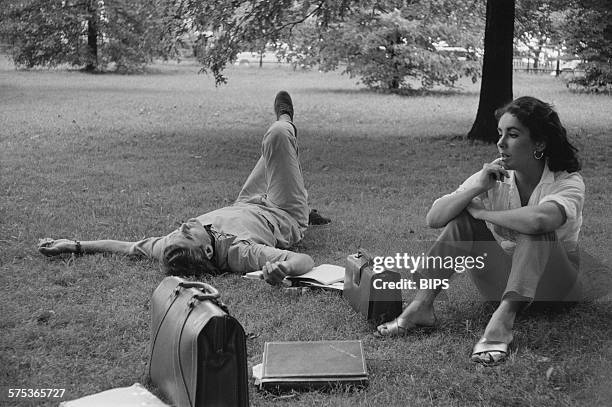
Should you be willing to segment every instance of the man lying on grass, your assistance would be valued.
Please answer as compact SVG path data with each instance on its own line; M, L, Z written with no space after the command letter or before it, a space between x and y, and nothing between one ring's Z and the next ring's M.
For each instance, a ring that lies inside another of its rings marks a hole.
M219 209L189 220L171 233L162 237L152 237L136 242L110 240L80 241L64 239L42 239L38 248L43 255L52 256L64 253L116 253L130 255L142 255L159 260L165 273L181 275L217 274L228 271L239 273L262 270L266 281L271 284L279 284L286 275L302 275L314 266L313 259L308 255L286 250L301 240L308 225L330 223L313 209L309 214L307 196L298 155L297 131L293 123L293 105L290 95L282 90L276 96L274 104L277 121L269 128L262 141L262 154L246 181L234 205Z

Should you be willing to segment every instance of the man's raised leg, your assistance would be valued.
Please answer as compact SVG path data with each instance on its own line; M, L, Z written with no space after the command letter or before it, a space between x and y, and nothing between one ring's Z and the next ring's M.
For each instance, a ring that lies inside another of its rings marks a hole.
M290 214L302 228L307 228L309 210L307 202L308 196L304 183L301 167L299 160L296 132L295 128L288 113L282 113L279 118L269 129L264 137L262 144L262 157L265 176L267 198L272 204Z
M236 201L239 202L245 202L256 196L261 196L265 194L267 189L265 173L265 164L263 158L261 156L247 178L240 192Z
M246 202L255 197L260 197L268 193L268 186L266 174L266 165L263 154L262 154L246 180L240 192L236 201L239 202ZM274 103L274 110L278 121L283 115L288 115L291 122L293 118L293 106L291 98L286 91L281 91L277 93ZM270 131L269 129L264 137L264 141Z

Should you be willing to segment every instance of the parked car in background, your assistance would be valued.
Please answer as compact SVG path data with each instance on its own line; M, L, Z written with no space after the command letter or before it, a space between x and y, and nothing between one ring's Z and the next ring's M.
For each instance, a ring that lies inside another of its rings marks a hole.
M573 60L567 60L560 63L559 68L559 76L563 79L571 79L571 78L584 76L584 69L581 69L581 65L584 61L575 59ZM551 72L550 76L557 76L557 71L556 69Z
M258 66L260 63L265 64L279 64L280 62L276 54L272 51L267 51L263 53L255 52L242 52L238 53L236 60L234 63L237 66Z

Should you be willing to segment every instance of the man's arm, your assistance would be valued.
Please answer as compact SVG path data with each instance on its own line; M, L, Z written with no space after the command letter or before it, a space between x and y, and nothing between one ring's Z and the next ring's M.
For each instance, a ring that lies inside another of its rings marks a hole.
M301 253L289 252L286 260L274 262L267 262L262 269L264 280L273 285L280 284L286 276L298 276L304 274L309 271L314 267L314 260L308 255Z
M290 252L290 254L285 262L287 271L286 272L286 276L298 276L304 274L309 271L314 267L314 261L311 256L301 253Z
M131 250L135 242L131 242L112 240L98 240L94 241L79 241L81 252L86 254L93 253L112 253L129 255L136 254ZM40 241L38 247L39 252L47 256L53 256L65 253L77 253L78 249L77 240L59 239L56 240L47 238Z

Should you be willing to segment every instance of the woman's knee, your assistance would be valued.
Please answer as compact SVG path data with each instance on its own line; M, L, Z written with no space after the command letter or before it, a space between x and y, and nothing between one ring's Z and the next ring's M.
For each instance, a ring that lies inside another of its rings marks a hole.
M558 239L555 231L539 234L527 234L519 233L516 235L516 239L517 245L522 244L532 244L536 242L542 242L544 243L549 242L553 243L558 241Z
M520 261L522 264L525 260L531 262L537 259L538 264L543 261L546 262L549 257L550 257L557 245L557 235L553 232L540 234L516 234L516 245L514 249L513 257L514 261Z

